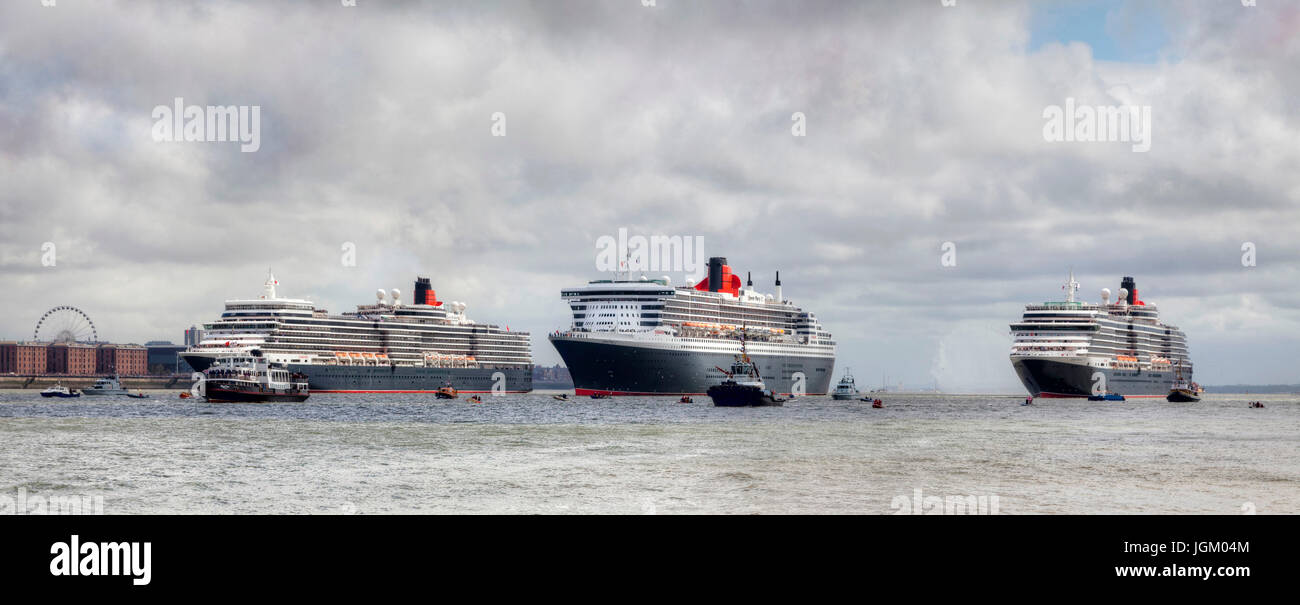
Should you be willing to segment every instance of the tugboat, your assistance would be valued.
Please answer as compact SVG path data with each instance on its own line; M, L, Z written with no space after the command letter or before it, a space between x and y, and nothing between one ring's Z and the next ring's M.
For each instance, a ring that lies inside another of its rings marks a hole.
M1174 388L1172 388L1166 398L1170 402L1199 402L1200 398L1192 387L1186 383L1175 383Z
M1194 383L1190 383L1182 378L1181 367L1180 363L1176 377L1176 381L1166 397L1167 401L1172 402L1200 402L1199 386Z
M68 388L57 383L56 385L48 388L41 392L41 396L48 398L52 397L63 398L73 398L80 397L80 394L71 392Z
M304 374L291 373L284 365L270 362L256 349L252 349L247 357L232 357L220 359L203 372L205 376L203 383L205 400L209 402L303 402L309 397L308 379Z
M848 368L846 368L845 374L839 382L832 394L833 400L852 400L858 396L858 391L856 388L855 382Z
M455 399L458 395L458 391L448 383L442 387L438 388L434 395L438 399Z
M90 396L105 395L128 395L130 392L123 388L118 376L115 374L110 377L104 377L97 379L95 383L90 388L81 390L81 394Z
M785 400L777 398L774 392L767 390L754 364L745 353L736 357L729 371L716 368L728 377L719 384L712 386L707 390L707 394L713 401L716 407L782 406Z

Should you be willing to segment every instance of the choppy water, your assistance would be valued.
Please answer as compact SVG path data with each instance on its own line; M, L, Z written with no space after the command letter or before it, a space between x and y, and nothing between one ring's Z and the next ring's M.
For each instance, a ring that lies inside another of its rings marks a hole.
M888 513L898 496L995 496L1001 513L1241 513L1244 506L1262 513L1300 513L1300 396L1210 396L1196 405L1147 400L1118 403L1047 399L1026 408L1013 396L889 395L885 409L821 398L803 398L781 408L715 409L704 396L682 405L671 398L575 399L564 404L543 393L486 398L484 403L436 401L421 395L315 395L304 404L207 404L156 391L152 400L110 399L43 400L33 391L0 393L0 496L103 496L105 513ZM1250 399L1263 400L1267 409L1247 409Z

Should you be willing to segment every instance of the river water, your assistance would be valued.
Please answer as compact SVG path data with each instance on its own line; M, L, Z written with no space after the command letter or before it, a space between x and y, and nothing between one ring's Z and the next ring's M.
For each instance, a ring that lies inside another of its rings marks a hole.
M1143 400L1120 403L1044 399L1026 408L1020 396L887 394L884 409L816 397L802 398L778 408L714 408L705 396L683 405L672 398L554 399L547 393L485 397L484 403L430 400L426 395L315 395L303 404L208 404L160 391L150 399L43 400L33 391L0 391L0 497L20 501L58 496L101 497L105 514L166 513L523 513L734 514L817 513L886 514L920 509L924 498L979 502L979 510L1006 513L1299 513L1300 502L1300 395L1210 395L1196 405ZM1266 409L1249 409L1248 400L1262 400Z

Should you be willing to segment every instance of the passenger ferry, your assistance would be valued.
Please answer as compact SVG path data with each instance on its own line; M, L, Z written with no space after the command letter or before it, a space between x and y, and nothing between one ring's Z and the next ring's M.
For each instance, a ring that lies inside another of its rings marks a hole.
M205 370L202 388L205 399L209 402L302 402L309 397L309 387L306 376L289 370L282 365L270 362L257 350L251 350L248 356L222 358Z

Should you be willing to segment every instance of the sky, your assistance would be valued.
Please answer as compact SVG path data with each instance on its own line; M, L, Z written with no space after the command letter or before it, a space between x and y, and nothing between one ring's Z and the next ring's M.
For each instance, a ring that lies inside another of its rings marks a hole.
M1300 335L1300 35L1300 3L1201 1L1139 2L804 2L640 0L516 2L111 2L22 0L0 6L0 339L29 339L42 312L72 304L92 317L103 340L181 342L183 329L218 317L225 299L255 297L272 269L284 294L339 312L373 300L376 287L410 291L416 275L430 276L440 299L466 301L470 318L532 332L537 363L560 361L544 334L571 324L559 290L597 278L597 240L618 233L696 237L767 292L778 269L786 297L815 313L840 342L837 367L851 367L865 387L884 379L951 391L1020 392L1009 362L1009 325L1029 302L1058 300L1070 269L1090 302L1131 274L1145 299L1187 334L1200 383L1297 383L1297 340ZM260 117L257 151L244 152L238 142L160 140L155 108L183 104L256 107ZM1150 108L1148 151L1125 141L1048 140L1046 111L1070 100L1081 106Z

